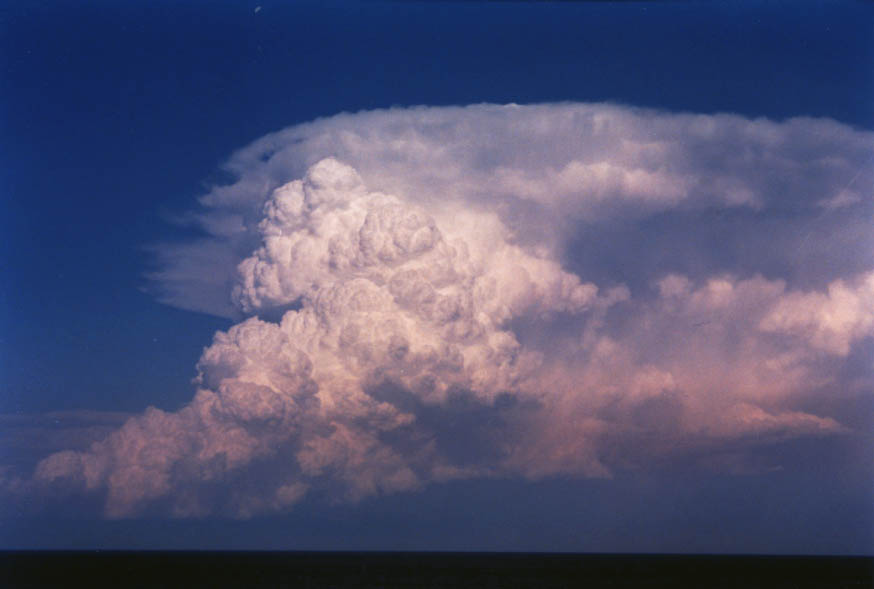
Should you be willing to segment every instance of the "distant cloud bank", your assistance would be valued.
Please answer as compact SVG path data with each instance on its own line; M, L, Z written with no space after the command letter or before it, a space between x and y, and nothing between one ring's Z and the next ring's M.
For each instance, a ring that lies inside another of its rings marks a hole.
M155 247L162 266L152 277L159 299L170 305L236 318L240 323L216 335L198 363L197 391L191 403L174 414L151 408L87 449L57 452L39 462L29 486L106 493L106 515L121 518L151 509L188 517L216 513L242 517L288 509L311 493L352 502L376 494L413 490L434 482L473 477L607 476L659 460L732 453L735 466L763 445L801 436L855 435L841 420L840 410L813 410L811 400L827 396L835 408L849 395L874 394L874 365L848 379L846 367L874 337L873 135L826 119L793 119L781 123L730 115L676 114L602 104L552 104L399 109L339 115L270 134L233 155L224 167L237 180L210 190L186 219L204 230L203 239Z

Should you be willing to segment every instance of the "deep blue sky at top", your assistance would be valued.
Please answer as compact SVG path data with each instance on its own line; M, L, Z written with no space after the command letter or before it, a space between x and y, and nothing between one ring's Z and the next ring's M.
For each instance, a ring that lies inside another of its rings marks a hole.
M701 112L725 111L778 118L800 115L827 116L865 128L874 128L871 5L860 3L744 3L733 7L690 3L259 2L107 2L9 2L0 7L0 195L0 275L0 412L34 412L68 408L139 410L149 404L173 409L190 397L194 363L213 332L228 322L161 306L140 290L150 261L143 245L187 234L166 221L168 214L189 207L206 182L222 180L216 167L231 151L272 130L338 112L417 104L463 104L475 102L606 101Z

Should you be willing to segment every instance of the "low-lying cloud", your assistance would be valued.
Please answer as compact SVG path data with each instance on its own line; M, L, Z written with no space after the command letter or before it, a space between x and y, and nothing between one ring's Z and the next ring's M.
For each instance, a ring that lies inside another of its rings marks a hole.
M538 478L559 475L602 477L660 458L744 445L753 454L757 445L803 436L854 435L836 416L805 411L810 396L842 394L841 366L856 346L874 336L874 259L870 237L873 135L828 120L794 119L779 123L730 115L673 114L608 105L563 104L397 109L333 117L271 134L235 154L225 166L238 180L212 189L187 218L208 235L195 242L158 246L162 267L152 275L158 296L167 304L237 318L241 322L216 336L198 362L197 392L189 405L174 413L151 408L89 448L57 452L39 462L30 485L106 493L106 515L123 518L154 507L187 517L218 513L242 517L290 508L309 494L349 501L452 479L489 476ZM870 377L853 389L874 392Z

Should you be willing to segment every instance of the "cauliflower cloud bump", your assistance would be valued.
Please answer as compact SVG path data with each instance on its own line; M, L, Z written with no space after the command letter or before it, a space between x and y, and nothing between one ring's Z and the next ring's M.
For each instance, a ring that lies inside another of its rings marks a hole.
M197 390L190 404L173 413L151 408L89 449L54 453L38 464L32 483L48 488L105 494L106 515L120 518L150 510L190 517L216 513L241 517L288 509L309 495L347 502L457 478L491 476L609 476L618 468L639 468L659 458L730 455L735 466L759 446L797 437L848 434L836 414L810 414L810 399L829 394L838 405L848 388L843 363L853 361L874 336L871 314L870 197L859 190L869 171L853 175L874 146L873 136L830 121L795 119L782 123L724 115L678 115L607 105L561 105L402 109L333 117L274 133L235 154L226 166L238 179L201 197L202 211L193 215L209 238L160 250L165 268L155 275L166 303L243 319L215 337L198 362ZM770 236L762 255L740 257L733 250L762 239ZM874 376L854 375L853 390L874 390ZM720 247L703 227L702 218L720 231ZM836 248L860 252L853 259L828 254ZM819 240L819 248L806 247L806 235Z

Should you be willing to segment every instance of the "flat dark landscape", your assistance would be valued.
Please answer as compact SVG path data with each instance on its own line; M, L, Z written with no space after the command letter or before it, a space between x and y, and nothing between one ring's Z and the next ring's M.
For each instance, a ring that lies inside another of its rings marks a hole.
M853 588L874 586L874 557L605 555L577 554L344 552L117 552L113 551L71 552L6 551L0 554L0 584L4 587L56 587L86 584L134 587L216 586L233 587L478 587L656 587L685 585L719 588L750 587L789 588L806 587Z

